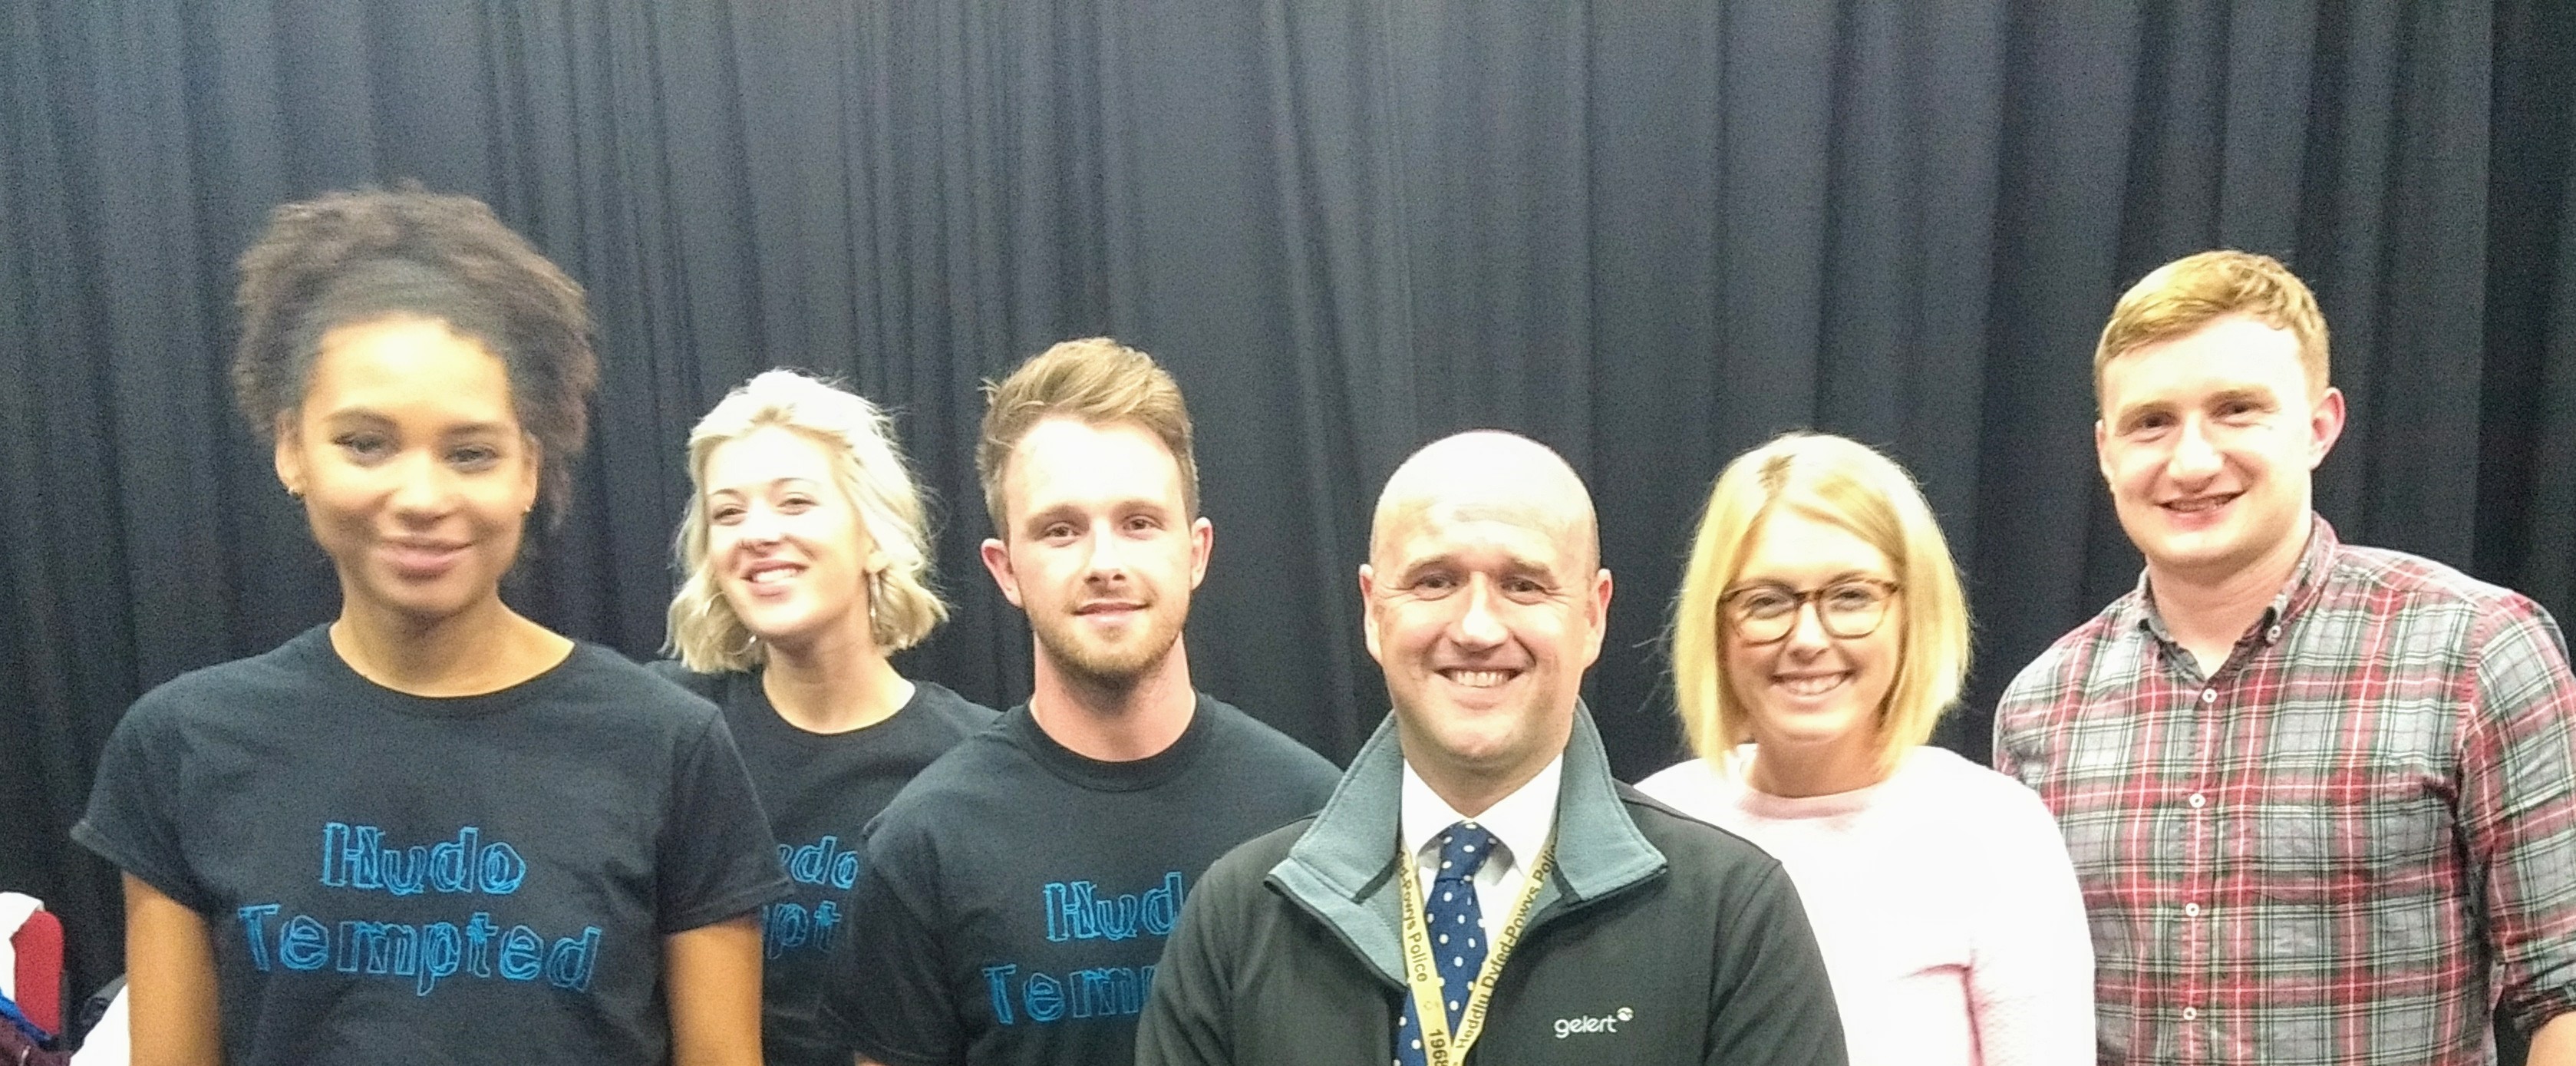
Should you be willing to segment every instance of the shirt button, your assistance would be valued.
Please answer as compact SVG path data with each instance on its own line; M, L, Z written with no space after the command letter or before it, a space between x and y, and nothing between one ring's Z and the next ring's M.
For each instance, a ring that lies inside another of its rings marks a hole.
M2204 793L2195 792L2189 796L2187 801L2189 806L2196 809L2204 807L2207 801Z
M2200 906L2195 902L2186 904L2183 910L2187 917L2197 917L2200 912Z
M2184 1007L2181 1013L2183 1020L2188 1021L2195 1020L2197 1016L2197 1012L2195 1008L2189 1007Z
M2201 694L2201 701L2205 704L2214 703L2218 697L2217 691L2213 688L2203 690Z
M2283 631L2282 627L2276 624L2269 627L2266 631L2265 639L2267 643L2276 643L2281 639Z

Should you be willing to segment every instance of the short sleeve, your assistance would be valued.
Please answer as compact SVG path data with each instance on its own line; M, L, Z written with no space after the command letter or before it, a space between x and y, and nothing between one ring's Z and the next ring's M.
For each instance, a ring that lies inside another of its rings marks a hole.
M827 1024L857 1051L888 1066L944 1066L965 1061L963 1029L949 971L948 952L934 885L925 884L918 867L892 845L915 843L901 828L890 831L882 823L872 828L865 872L853 890L849 947L824 998Z
M174 900L202 914L212 912L217 904L192 872L181 843L182 834L174 812L185 809L175 794L185 780L178 754L181 745L170 718L149 693L117 724L102 754L87 809L70 833L74 840Z
M693 744L686 744L676 761L668 811L659 843L657 931L667 936L741 915L779 898L787 891L772 835L741 758L720 719L710 716Z

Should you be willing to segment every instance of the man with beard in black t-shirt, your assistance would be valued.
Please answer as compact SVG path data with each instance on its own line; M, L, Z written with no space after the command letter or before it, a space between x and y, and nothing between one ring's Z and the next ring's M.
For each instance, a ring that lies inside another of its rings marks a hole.
M1236 844L1320 808L1338 776L1332 765L1264 724L1193 689L1181 635L1191 592L1205 575L1213 526L1199 514L1189 420L1176 385L1147 355L1103 338L1057 344L992 388L977 463L997 536L983 543L983 560L1005 596L1029 616L1037 647L1032 698L925 770L872 825L854 905L850 967L830 991L829 1007L862 1057L895 1066L977 1063L1124 1063L1132 1059L1136 1020L1181 903L1203 869Z

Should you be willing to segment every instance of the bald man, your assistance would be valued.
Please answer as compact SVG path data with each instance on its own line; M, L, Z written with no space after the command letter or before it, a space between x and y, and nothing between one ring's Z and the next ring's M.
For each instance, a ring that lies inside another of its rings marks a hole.
M1737 837L1674 813L1614 781L1578 687L1601 646L1613 579L1599 564L1597 525L1588 493L1570 466L1544 446L1511 434L1483 431L1446 438L1415 453L1391 477L1375 508L1369 561L1358 569L1367 649L1382 667L1394 711L1361 751L1323 811L1234 849L1211 868L1189 900L1157 970L1138 1037L1138 1064L1274 1064L1645 1063L1844 1064L1844 1043L1825 971L1795 892L1778 863Z

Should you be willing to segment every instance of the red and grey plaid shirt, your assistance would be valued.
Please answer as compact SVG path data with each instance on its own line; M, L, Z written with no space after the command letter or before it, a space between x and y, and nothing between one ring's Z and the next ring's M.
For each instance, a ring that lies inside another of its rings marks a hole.
M2342 545L2321 518L2290 583L2208 678L2155 616L2145 582L2049 648L2011 683L1996 711L1995 763L2036 790L2057 817L2082 883L2097 956L2098 1028L2102 1063L2479 1066L2492 1062L2490 1006L2528 1031L2576 1004L2576 688L2559 628L2532 600L2407 554Z

